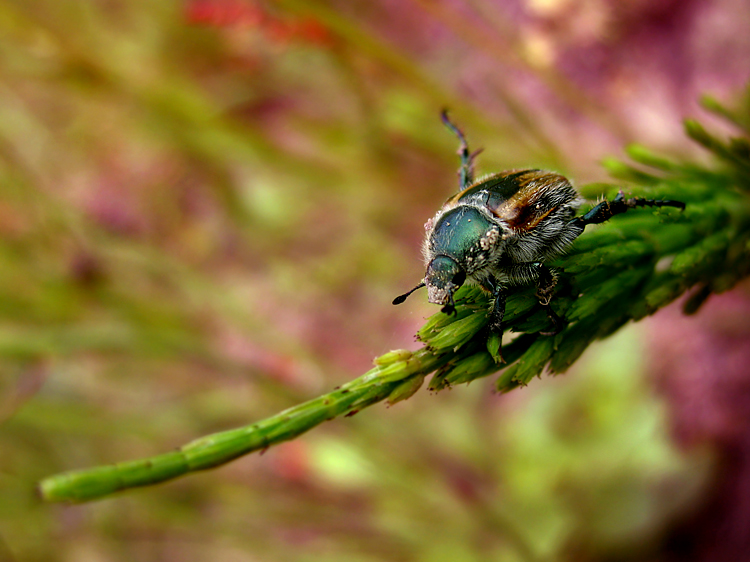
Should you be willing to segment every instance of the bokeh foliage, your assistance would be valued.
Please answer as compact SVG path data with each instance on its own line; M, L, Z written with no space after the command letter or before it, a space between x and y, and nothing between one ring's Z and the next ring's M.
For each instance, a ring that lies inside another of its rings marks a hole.
M375 410L324 427L300 440L197 477L97 504L71 507L40 505L34 483L54 472L160 453L202 435L263 418L346 381L370 367L372 357L408 341L433 307L412 305L411 313L388 306L391 298L422 273L417 256L422 222L455 187L455 142L439 125L438 110L448 104L475 144L485 146L484 171L526 166L552 167L577 178L599 179L583 146L614 149L634 134L613 116L613 101L570 82L528 55L521 33L486 33L444 4L418 3L399 9L397 21L388 8L299 1L264 5L263 26L206 19L188 2L10 0L0 4L0 270L0 560L321 559L555 559L645 549L686 502L694 501L706 459L679 454L668 438L663 409L644 383L641 338L633 331L592 351L575 376L542 381L499 400L481 383L434 395L423 392L387 411ZM539 75L545 93L528 95ZM481 82L483 70L499 81Z

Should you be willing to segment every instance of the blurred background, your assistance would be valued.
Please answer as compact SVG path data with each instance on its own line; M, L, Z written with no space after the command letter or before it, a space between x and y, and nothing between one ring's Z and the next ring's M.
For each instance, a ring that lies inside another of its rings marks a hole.
M358 561L747 560L750 546L750 309L747 285L710 300L697 316L685 318L673 307L591 348L567 376L539 380L504 397L491 394L491 379L435 395L423 392L389 409L382 405L325 425L297 440L212 471L83 506L45 505L35 497L34 483L52 473L165 452L207 433L245 425L328 390L369 370L373 358L393 348L419 348L412 335L435 309L421 294L396 309L389 302L420 280L422 224L457 187L457 142L439 122L439 111L447 106L475 148L483 147L479 172L535 166L564 172L579 184L607 179L598 162L634 140L679 159L706 159L683 138L681 119L691 114L717 127L697 106L703 92L732 103L745 85L750 69L750 5L744 0L285 0L261 2L250 0L1 0L0 5L0 561Z

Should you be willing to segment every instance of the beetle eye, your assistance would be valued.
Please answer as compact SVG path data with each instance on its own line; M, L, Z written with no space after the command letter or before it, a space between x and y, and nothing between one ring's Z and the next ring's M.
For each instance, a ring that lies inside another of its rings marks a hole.
M462 285L466 279L466 274L464 271L460 271L454 275L452 279L452 283L458 286Z

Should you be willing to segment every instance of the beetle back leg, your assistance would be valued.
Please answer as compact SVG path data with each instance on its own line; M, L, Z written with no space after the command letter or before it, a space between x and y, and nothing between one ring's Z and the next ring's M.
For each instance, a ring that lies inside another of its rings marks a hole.
M620 191L613 201L602 201L581 217L574 218L571 222L579 225L582 229L591 224L597 224L605 222L616 215L624 213L633 208L649 206L654 207L673 207L685 210L685 203L673 200L654 200L635 197L633 198L625 199L622 191Z
M553 271L544 264L538 263L538 269L537 288L536 295L539 303L544 309L549 319L553 325L553 331L540 332L541 335L548 336L554 336L561 332L566 325L565 320L558 316L550 305L555 287L557 283L557 277Z
M503 272L507 277L506 281L513 285L524 285L534 282L537 288L536 295L539 303L544 309L553 326L553 331L540 332L544 336L555 335L564 329L566 324L565 320L556 314L550 304L554 293L554 289L557 283L557 276L554 271L541 262L525 262L503 267ZM484 285L486 290L494 294L495 287L498 283L492 278L489 283ZM492 288L487 288L490 283Z
M537 266L537 290L536 295L539 301L542 306L548 306L552 298L554 289L557 283L557 278L550 268L541 263L537 262L535 265Z
M460 142L458 153L461 160L461 165L459 169L459 189L463 190L474 182L474 160L481 151L481 149L471 153L465 136L462 130L452 122L450 120L447 113L447 110L443 110L441 114L441 119L448 129L456 135Z

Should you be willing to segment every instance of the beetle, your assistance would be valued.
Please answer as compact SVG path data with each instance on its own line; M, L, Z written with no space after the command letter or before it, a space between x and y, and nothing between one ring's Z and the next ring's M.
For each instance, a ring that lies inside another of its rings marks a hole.
M410 294L423 287L427 288L429 302L441 305L444 313L455 313L454 293L466 282L477 284L492 295L493 300L488 319L488 329L502 334L507 287L535 283L538 303L545 309L554 329L541 335L555 335L563 329L565 323L550 306L558 273L544 264L564 253L588 225L602 223L633 208L644 206L686 208L681 201L625 198L621 190L612 201L603 200L582 216L575 216L583 201L568 179L557 173L535 169L511 170L489 175L474 181L474 161L479 152L471 153L464 133L448 118L447 111L441 113L442 122L460 139L459 189L425 225L426 234L423 250L426 272L422 282L406 293L393 300L394 306L403 303Z

